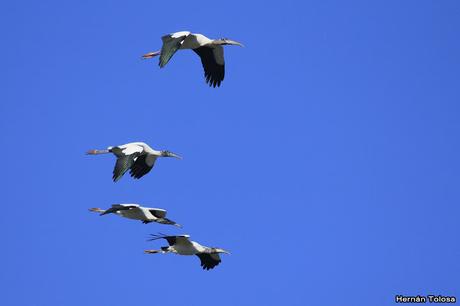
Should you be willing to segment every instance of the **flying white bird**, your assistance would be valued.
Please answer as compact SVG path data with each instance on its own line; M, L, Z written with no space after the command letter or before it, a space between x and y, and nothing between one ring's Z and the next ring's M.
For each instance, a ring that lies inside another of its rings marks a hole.
M223 45L233 45L244 46L240 43L226 38L212 40L201 34L197 34L186 31L182 31L162 36L163 45L160 51L152 52L143 55L143 59L152 58L159 55L160 56L159 65L161 69L166 65L178 49L191 49L200 56L204 71L204 75L209 86L215 87L219 87L225 76L225 66Z
M127 218L141 221L145 224L155 222L162 224L174 225L178 227L182 227L181 225L167 218L166 217L167 211L159 208L155 208L143 207L137 204L113 204L111 208L105 210L98 208L90 208L89 211L100 213L100 216L112 213Z
M157 235L151 235L152 237L149 241L161 239L167 240L169 246L163 247L159 250L145 250L145 253L151 254L160 253L173 253L181 255L195 255L199 257L201 262L201 266L206 270L212 269L220 263L221 261L219 253L223 253L230 254L229 252L223 249L219 248L209 247L203 246L198 243L194 241L189 240L190 235L185 235L169 236L162 234Z
M141 142L134 142L118 146L110 147L104 150L90 150L86 153L89 155L94 155L112 153L117 157L116 164L113 171L113 181L116 182L123 176L128 169L130 170L130 174L133 178L138 179L148 173L153 167L155 162L158 157L174 157L179 159L183 159L178 155L169 151L158 151L153 149L145 143Z

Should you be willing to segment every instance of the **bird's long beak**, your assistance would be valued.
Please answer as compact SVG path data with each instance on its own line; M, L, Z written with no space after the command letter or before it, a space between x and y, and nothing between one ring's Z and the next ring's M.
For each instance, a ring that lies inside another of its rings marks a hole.
M156 56L160 55L161 52L160 51L156 51L154 52L150 52L143 55L142 56L143 59L147 59L152 58Z
M169 151L168 157L173 157L179 159L183 159L180 155L170 152Z
M230 45L236 45L241 47L245 47L244 46L243 44L236 41L230 40L226 40L226 42Z
M232 254L228 251L223 249L219 249L219 250L221 253L230 254L228 255Z

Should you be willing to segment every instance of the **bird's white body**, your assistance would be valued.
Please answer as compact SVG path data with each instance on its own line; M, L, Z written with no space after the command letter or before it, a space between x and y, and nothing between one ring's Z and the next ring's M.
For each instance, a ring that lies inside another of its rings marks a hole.
M212 40L201 34L196 34L188 32L189 33L185 39L183 40L179 49L196 49L198 48L212 43L213 40Z
M161 151L157 151L152 148L147 144L143 142L134 142L126 144L122 145L116 147L122 149L123 154L128 155L130 155L136 153L140 153L147 154L155 156L161 156ZM106 149L111 150L114 148L114 147L111 146Z
M183 35L187 35L187 37L183 40L179 49L197 49L204 46L208 46L212 47L213 51L214 58L217 64L221 65L225 65L223 47L219 45L212 45L213 40L201 34L193 33L183 31L173 34L173 36L179 37Z
M173 246L170 246L174 253L176 253L180 255L195 255L199 253L202 253L205 249L205 247L194 241L189 241L189 243L179 243Z
M219 45L213 45L212 43L214 40L208 38L202 34L192 33L185 31L180 31L182 32L177 32L171 35L172 38L177 38L181 37L185 35L185 39L181 43L179 50L184 50L189 49L193 50L202 47L207 46L211 47L216 63L220 65L225 65L224 56L224 48Z
M134 143L130 143L119 146L118 147L122 149L122 153L125 155L130 155L138 153L138 154L142 155L146 155L145 160L145 164L149 167L153 167L158 157L161 156L161 151L155 150L145 143L141 142L132 142ZM112 147L108 147L108 150L112 150L114 148Z
M137 206L137 208L133 209L116 211L115 213L116 215L130 219L144 221L154 221L158 219L158 218L153 215L150 211L151 210L164 211L164 215L166 215L166 211L162 209L155 208L141 207L139 205L135 204L121 204L119 205L124 205Z
M223 47L219 45L212 45L213 40L201 34L193 33L186 31L180 31L182 32L177 32L171 35L172 38L177 38L186 35L185 39L181 43L179 50L192 49L197 49L201 47L206 46L212 47L214 58L217 64L221 65L225 65Z

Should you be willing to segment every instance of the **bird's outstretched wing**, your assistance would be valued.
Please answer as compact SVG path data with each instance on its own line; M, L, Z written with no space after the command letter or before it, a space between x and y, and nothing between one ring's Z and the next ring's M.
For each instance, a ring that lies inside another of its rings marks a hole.
M201 264L201 268L202 266L204 270L208 270L212 269L216 266L220 264L221 260L219 254L215 254L199 253L200 254L195 254L200 258Z
M135 160L135 156L133 155L128 155L126 156L122 156L117 158L116 164L113 171L113 181L116 182L123 176L125 172L133 166Z
M157 208L145 208L148 209L151 214L156 218L155 221L156 222L161 224L172 225L182 228L182 226L174 221L167 218L166 217L167 211L163 209ZM146 224L150 222L144 222Z
M151 241L160 239L164 239L167 240L168 244L171 246L180 244L185 246L187 245L191 245L191 243L189 239L189 235L182 235L170 236L166 235L159 233L161 234L151 234L151 237L153 237L147 240Z
M112 207L106 210L100 214L101 216L106 214L113 213L117 212L118 211L126 210L135 209L139 207L139 205L135 204L113 204Z
M166 217L167 211L163 209L155 208L148 208L148 209L153 216L157 218L164 218Z
M148 154L146 154L138 157L130 168L130 175L134 178L138 179L140 178L149 172L153 167L156 160L156 156Z
M123 145L125 146L115 147L111 149L111 152L117 156L117 160L113 172L113 181L116 182L123 176L125 172L133 166L136 158L140 156L143 151L143 147L136 145Z
M134 143L130 143L130 144L121 145L121 146L112 147L110 150L110 152L111 152L118 157L120 157L134 154L138 153L142 153L144 150L144 148L143 147L139 145Z
M215 87L219 87L221 83L224 79L225 73L224 52L222 46L203 46L192 50L200 56L203 68L206 81L210 86Z
M185 38L190 34L186 32L183 33L185 34L181 35L169 34L162 37L163 44L161 50L160 56L159 63L160 68L163 68L169 61L175 53L180 47Z

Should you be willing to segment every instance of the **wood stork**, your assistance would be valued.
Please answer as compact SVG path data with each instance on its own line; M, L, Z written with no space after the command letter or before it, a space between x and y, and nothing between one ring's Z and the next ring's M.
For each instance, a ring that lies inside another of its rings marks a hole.
M182 31L162 36L163 45L160 51L152 52L143 55L144 59L160 56L159 63L160 68L163 68L170 60L177 50L182 49L191 49L200 56L204 71L204 75L207 83L213 87L219 87L224 78L225 72L224 54L223 45L233 45L244 46L240 43L226 38L212 40L201 34L197 34L186 31Z
M151 234L152 238L148 240L151 241L161 239L167 240L169 246L163 247L159 250L145 250L145 253L151 254L160 253L173 253L181 255L195 255L199 257L201 262L201 266L206 270L212 269L220 263L221 261L219 253L223 253L230 254L229 252L223 249L219 248L209 247L203 246L198 243L194 241L189 240L190 236L186 235L169 236L162 234L157 235Z
M181 225L167 218L166 217L167 211L163 209L157 208L143 207L137 204L113 204L111 208L105 210L98 208L90 208L89 210L93 212L98 212L101 216L112 213L127 218L141 221L145 224L155 222L162 224L175 225L173 226L182 227Z
M183 159L178 155L167 150L159 151L155 150L145 143L141 142L135 142L112 147L111 146L104 150L91 150L87 151L87 155L94 155L112 153L117 157L117 160L113 172L113 181L117 182L123 175L129 168L131 177L138 179L145 175L153 168L154 164L158 157L174 157L179 159Z

